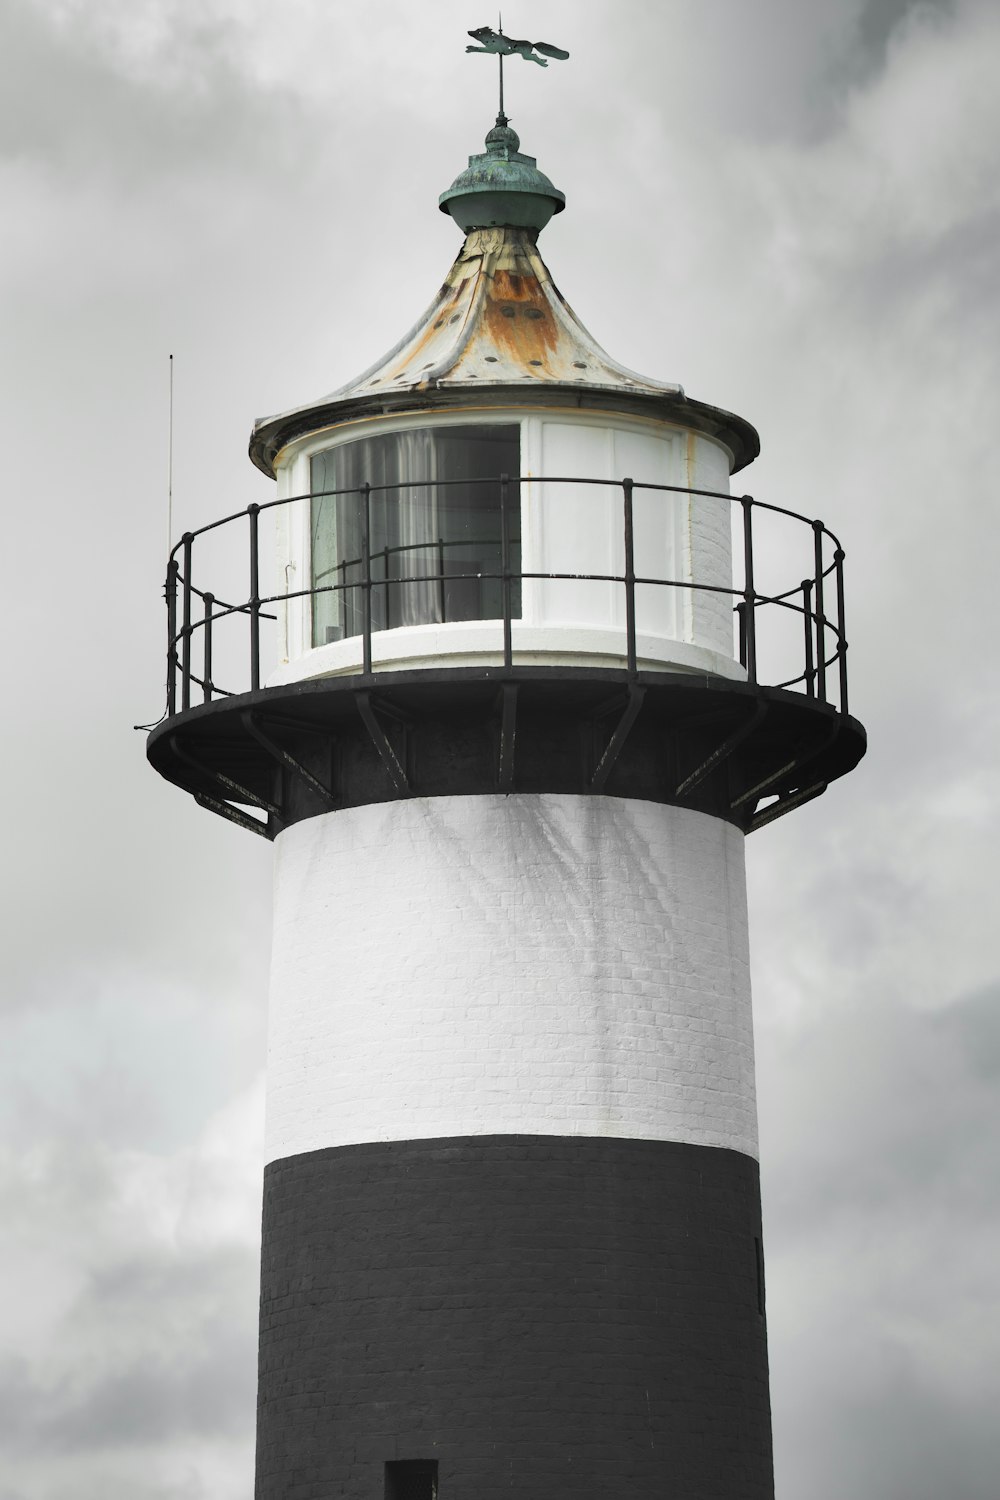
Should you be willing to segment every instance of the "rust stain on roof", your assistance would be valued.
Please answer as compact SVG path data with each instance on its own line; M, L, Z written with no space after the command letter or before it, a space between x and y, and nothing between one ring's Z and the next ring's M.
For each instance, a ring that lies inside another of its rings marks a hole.
M398 346L360 377L322 400L324 406L390 391L418 391L475 382L479 386L533 385L547 381L608 390L645 391L652 394L679 393L681 387L648 380L618 365L597 345L556 289L530 231L511 228L472 230L433 304Z
M496 274L485 298L480 327L477 332L483 343L499 346L509 358L522 364L540 360L544 364L558 352L560 330L538 279L502 270Z

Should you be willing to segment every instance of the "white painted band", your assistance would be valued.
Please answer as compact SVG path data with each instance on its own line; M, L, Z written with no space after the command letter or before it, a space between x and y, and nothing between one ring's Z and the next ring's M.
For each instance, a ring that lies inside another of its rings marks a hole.
M357 1142L509 1133L670 1140L757 1152L743 835L723 821L688 810L605 797L500 795L407 800L332 813L294 824L278 837L268 1065L267 1160Z
M420 669L503 664L503 626L501 621L479 621L402 627L375 632L370 639L375 670ZM566 665L624 668L627 662L625 630L555 625L531 626L515 620L512 624L512 646L517 666ZM671 670L721 676L729 680L746 681L746 670L730 656L709 648L639 631L636 642L640 670ZM363 644L360 635L315 648L293 662L281 665L268 676L268 688L319 677L358 673L362 668Z

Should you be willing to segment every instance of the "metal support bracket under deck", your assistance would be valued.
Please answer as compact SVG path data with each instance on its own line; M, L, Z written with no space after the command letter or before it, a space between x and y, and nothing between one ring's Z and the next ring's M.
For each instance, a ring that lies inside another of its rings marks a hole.
M628 699L624 710L607 746L602 755L591 779L589 789L590 793L601 793L618 759L629 733L641 709L645 695L645 688L637 684L631 684L628 689Z
M506 683L502 689L501 723L498 774L498 790L505 795L513 790L514 764L518 694L518 687L516 683Z
M794 793L765 808L754 816L748 828L749 833L754 832L799 807L823 794L829 784L823 780L810 787Z
M195 792L193 796L198 805L221 816L247 831L256 833L270 841L273 835L267 823L252 817L230 803L212 797L205 793Z
M325 785L283 747L278 744L265 732L253 711L248 709L240 716L247 731L279 764L283 764L331 809L337 807L337 800L331 789Z
M730 808L734 810L745 803L757 798L769 788L789 774L810 763L836 740L841 728L841 720L839 714L834 720L828 732L812 747L789 761L747 790L730 803Z
M745 739L749 737L762 721L767 712L768 705L766 700L760 699L746 722L730 735L692 772L677 786L675 795L681 796L694 789L719 766L723 764Z
M280 818L281 810L278 805L264 798L225 774L207 766L199 761L180 745L178 735L172 735L170 743L173 751L177 758L201 775L214 781L239 801L258 808L275 818Z
M374 712L368 692L357 692L354 697L358 710L378 754L389 776L397 795L403 796L410 791L408 779Z

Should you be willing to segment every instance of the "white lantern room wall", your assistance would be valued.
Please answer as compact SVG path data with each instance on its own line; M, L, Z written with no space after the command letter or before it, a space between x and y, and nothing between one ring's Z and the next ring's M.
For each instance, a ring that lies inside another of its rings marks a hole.
M516 528L516 488L510 492L513 567L527 574L622 575L625 571L622 478L634 479L634 549L636 578L664 581L636 586L637 655L641 667L743 675L734 657L733 597L666 584L693 582L725 590L732 587L730 502L686 492L699 489L728 493L730 455L721 444L698 433L648 418L558 409L487 407L352 422L290 444L275 465L281 499L326 488L334 471L350 476L348 482L392 483L406 479L409 462L420 479L441 479L436 454L461 449L460 429L497 427L498 443L483 446L486 454L510 453L513 478L519 434L520 528ZM427 541L431 487L415 484L373 504L373 576L384 584L374 591L372 655L376 669L495 663L503 659L498 586L469 580L442 587L439 606L436 586L406 580L448 569L456 575L475 571L475 552L452 539L441 552ZM292 599L279 620L281 662L270 685L361 670L361 588L309 598L318 583L361 581L357 544L338 540L341 567L329 567L336 550L324 529L336 525L333 501L301 500L278 508L278 579ZM624 585L615 582L527 577L513 599L512 648L521 664L621 664L626 654ZM392 535L377 529L392 505L419 510L425 530L394 514ZM499 571L499 509L495 545L479 553L482 572ZM390 547L397 559L393 585L384 585L388 563L375 556ZM360 473L379 451L391 455L379 474ZM683 494L642 489L642 484L679 485ZM554 483L546 479L611 480L616 484ZM361 442L364 450L333 455L333 449ZM380 448L371 438L399 438Z

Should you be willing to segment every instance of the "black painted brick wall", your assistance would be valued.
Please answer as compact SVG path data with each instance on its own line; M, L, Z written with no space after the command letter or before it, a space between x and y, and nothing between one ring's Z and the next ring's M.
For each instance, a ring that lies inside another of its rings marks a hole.
M351 1146L297 1156L271 1165L265 1175L257 1480L257 1500L382 1500L386 1460L435 1458L440 1464L440 1500L578 1500L591 1496L662 1500L767 1500L773 1495L765 1330L759 1311L755 1237L761 1235L757 1163L737 1152L669 1143L535 1137L482 1137Z

